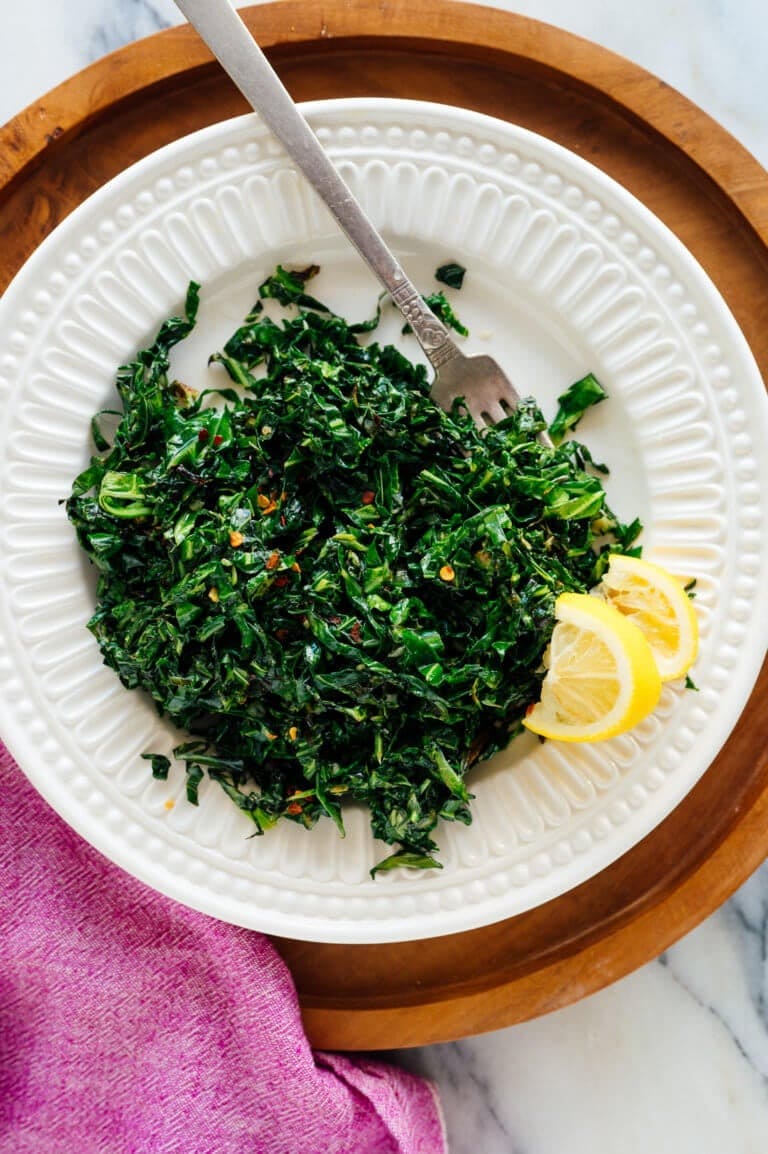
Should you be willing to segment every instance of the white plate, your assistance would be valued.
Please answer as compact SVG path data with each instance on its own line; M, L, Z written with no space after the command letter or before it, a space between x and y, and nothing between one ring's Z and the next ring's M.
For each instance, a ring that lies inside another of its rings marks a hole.
M286 936L335 942L374 942L429 937L488 924L558 896L610 864L660 822L700 778L731 731L754 683L765 648L768 563L759 496L768 490L768 423L762 382L746 343L715 287L675 237L634 198L594 167L543 138L468 111L401 101L344 100L307 105L308 116L352 187L426 292L436 265L452 257L470 269L456 304L473 331L467 348L492 351L552 416L556 394L589 369L599 376L611 398L586 418L579 434L610 467L609 498L622 519L643 517L645 555L697 579L702 651L694 674L700 693L667 687L657 712L628 736L594 746L568 747L521 738L472 776L474 825L443 826L438 833L443 871L369 878L368 868L387 851L371 839L364 810L350 812L346 841L326 822L310 833L286 822L262 838L249 838L252 826L211 782L202 789L199 809L184 802L180 772L165 784L152 780L141 752L169 750L178 737L145 699L122 688L84 627L93 607L93 581L59 502L88 458L88 419L113 401L114 370L152 337L161 319L179 308L189 277L203 282L199 329L177 351L174 369L191 384L207 380L206 357L232 331L254 299L256 286L278 261L319 261L324 268L313 290L353 320L371 314L378 287L254 116L219 124L166 147L123 173L74 212L29 260L0 303L0 453L2 588L0 604L0 731L34 785L72 826L110 858L157 889L222 919Z

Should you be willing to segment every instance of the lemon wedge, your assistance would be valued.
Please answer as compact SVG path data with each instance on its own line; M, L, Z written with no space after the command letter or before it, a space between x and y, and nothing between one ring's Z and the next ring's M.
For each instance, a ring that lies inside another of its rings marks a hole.
M643 632L652 650L663 682L684 677L696 658L698 649L698 623L693 605L684 590L682 581L660 566L642 559L616 554L611 556L608 568L595 592Z
M543 737L572 742L599 741L622 733L633 727L655 708L661 692L661 680L651 648L640 629L616 609L591 594L563 593L555 603L556 622L544 662L547 671L542 684L540 701L530 708L523 722L526 728Z

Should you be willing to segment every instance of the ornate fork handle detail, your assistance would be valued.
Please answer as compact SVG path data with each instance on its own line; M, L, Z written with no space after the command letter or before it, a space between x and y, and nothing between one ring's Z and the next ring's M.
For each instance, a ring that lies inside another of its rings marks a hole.
M392 299L410 325L435 370L452 359L463 355L451 338L442 322L434 315L411 282L403 275L403 282L389 292Z
M331 214L405 317L436 373L430 391L434 399L448 412L458 400L480 428L503 420L519 401L519 394L499 365L488 355L464 356L439 318L433 314L347 186L229 0L175 0L249 102L258 112L327 206ZM539 439L551 445L546 433L542 432Z

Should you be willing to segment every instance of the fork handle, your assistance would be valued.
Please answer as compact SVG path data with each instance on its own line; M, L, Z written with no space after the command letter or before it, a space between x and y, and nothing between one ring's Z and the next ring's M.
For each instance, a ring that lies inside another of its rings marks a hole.
M447 362L463 355L440 320L433 314L342 178L265 56L228 0L175 0L177 5L248 101L275 135L324 202L343 231L387 291L409 324L435 370Z

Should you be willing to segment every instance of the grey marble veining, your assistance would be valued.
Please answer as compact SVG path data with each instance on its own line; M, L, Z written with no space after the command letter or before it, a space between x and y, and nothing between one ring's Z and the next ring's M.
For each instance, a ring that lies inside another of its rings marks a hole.
M763 866L724 907L654 962L585 1001L538 1020L452 1044L427 1047L390 1056L440 1085L454 1154L560 1154L647 1154L763 1154L768 1147L768 1018L765 1007L768 982L768 866Z
M763 866L729 903L659 959L685 994L719 1022L743 1057L763 1079L768 1091L768 1020L765 997L768 974L766 927L768 916L768 867Z
M181 16L172 0L68 0L67 4L52 0L26 0L22 4L6 0L0 7L0 56L4 72L0 81L0 122L4 122L53 87L100 56L138 37L146 36L170 24L181 22Z
M401 1052L388 1057L432 1077L441 1088L452 1154L765 1154L768 1150L768 864L721 909L657 960L606 990L547 1017L460 1042ZM685 93L735 134L765 164L768 160L768 11L765 0L647 0L641 5L602 0L504 0L498 5L564 27L626 55ZM6 120L60 81L102 54L181 19L172 0L8 0L0 6L0 121Z
M739 1011L738 989L732 1004L730 988L733 972L722 968L722 951L728 952L726 920L715 914L699 943L708 954L697 954L694 966L718 991L713 1002L689 991L694 976L679 958L672 966L656 962L591 998L542 1019L447 1046L434 1046L398 1057L410 1067L431 1077L441 1086L453 1154L482 1151L486 1154L689 1154L763 1154L768 1147L768 1095L764 1076L753 1064L768 1039L753 1023L749 1054L727 1020Z
M160 0L123 0L105 10L104 3L95 6L95 18L90 29L90 35L83 49L84 55L90 62L129 42L151 34L178 22L178 11L172 3L164 3Z
M733 932L738 934L744 950L746 979L754 1007L764 1026L768 1031L768 865L764 865L741 888L725 908L726 913L734 919Z

